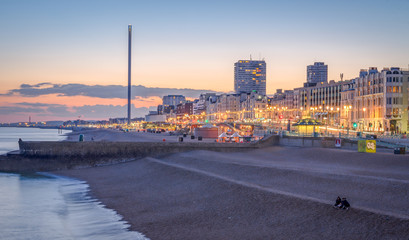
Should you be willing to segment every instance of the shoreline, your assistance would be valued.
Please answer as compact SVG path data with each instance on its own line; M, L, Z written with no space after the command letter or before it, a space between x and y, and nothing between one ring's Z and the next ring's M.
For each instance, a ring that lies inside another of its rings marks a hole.
M409 221L358 209L365 205L366 197L378 196L378 191L385 191L380 185L385 184L398 188L389 193L394 200L387 201L393 208L387 211L403 211L403 216L409 216L405 209L406 203L401 203L400 197L408 195L409 176L407 172L409 165L404 157L391 155L391 159L385 160L384 154L368 155L332 149L312 149L277 147L271 147L244 153L220 153L205 151L196 151L185 153L179 153L157 159L145 158L131 162L93 168L59 171L53 173L86 181L90 186L90 193L109 208L114 209L131 225L131 229L142 233L150 239L289 239L293 238L322 239L383 239L387 238L404 239L409 235ZM336 210L331 207L335 192L347 195L352 205L350 211ZM301 197L293 197L279 194L280 187ZM339 172L332 172L331 168L320 169L323 163L336 166ZM302 190L304 186L297 186L304 182L311 182L309 191ZM377 199L373 205L368 206L368 210L379 208ZM316 195L322 202L309 199L309 194ZM362 187L368 190L364 193L360 192ZM396 166L385 165L392 161ZM376 178L372 183L366 178ZM346 183L355 182L355 187ZM378 188L371 187L379 182ZM362 173L353 175L350 171ZM334 156L330 160L324 156ZM390 184L390 179L397 179ZM310 168L307 172L302 168ZM325 195L319 196L323 190ZM323 189L313 190L317 187Z

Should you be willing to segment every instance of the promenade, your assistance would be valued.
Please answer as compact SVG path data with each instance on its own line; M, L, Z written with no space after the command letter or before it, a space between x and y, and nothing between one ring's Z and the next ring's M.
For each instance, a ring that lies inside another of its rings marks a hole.
M162 142L164 138L166 142L178 142L178 137L181 136L173 135L169 135L169 133L159 133L137 132L134 131L130 132L124 132L119 130L113 129L91 129L87 130L75 131L67 135L67 141L72 141L77 142L79 139L79 135L82 134L84 135L84 141L104 141L127 142ZM184 138L183 142L216 142L214 139L203 139L200 141L196 138L194 139L190 139L190 136Z

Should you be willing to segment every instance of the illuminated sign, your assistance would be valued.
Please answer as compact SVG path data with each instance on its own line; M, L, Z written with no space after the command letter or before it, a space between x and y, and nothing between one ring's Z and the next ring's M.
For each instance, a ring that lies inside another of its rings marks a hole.
M376 140L358 140L358 152L376 153Z

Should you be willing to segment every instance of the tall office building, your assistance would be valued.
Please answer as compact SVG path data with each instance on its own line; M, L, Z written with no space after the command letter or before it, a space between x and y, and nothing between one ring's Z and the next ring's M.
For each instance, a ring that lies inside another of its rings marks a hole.
M186 100L185 96L181 95L166 95L168 96L163 96L163 103L161 103L165 106L174 106L176 109L176 107L178 104L186 102Z
M234 88L235 92L240 93L249 93L256 90L258 94L262 95L266 95L266 62L263 60L256 61L254 60L240 60L234 64Z
M324 62L315 62L314 65L308 65L307 68L307 83L303 85L305 85L305 87L314 86L318 83L327 83L328 81L328 65L325 65Z

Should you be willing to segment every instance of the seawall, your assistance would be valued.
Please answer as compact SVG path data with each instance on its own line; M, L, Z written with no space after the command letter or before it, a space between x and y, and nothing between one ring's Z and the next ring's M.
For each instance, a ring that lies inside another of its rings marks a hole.
M168 154L198 150L203 150L225 152L232 152L243 151L271 146L278 145L279 141L279 136L269 136L255 143L220 143L192 142L108 142L104 141L86 142L46 142L24 141L19 142L20 155L18 155L0 158L0 171L15 171L19 172L24 171L50 171L75 168L89 167L112 164L140 159L149 156L156 157Z
M279 145L285 146L304 147L314 147L331 148L335 148L335 142L336 138L334 137L307 137L287 136L282 136L279 141ZM346 139L342 138L341 141L341 148L346 149L357 150L357 141L355 140Z
M46 142L24 141L19 142L20 154L13 155L6 157L0 157L0 171L19 172L52 171L66 169L90 167L113 164L135 160L150 156L153 157L159 157L168 154L198 150L203 150L223 152L234 152L243 151L272 146L314 147L323 148L335 148L335 137L330 137L319 138L286 136L280 137L276 135L272 135L254 143L220 143L198 142L112 142L104 141L72 142ZM341 143L343 149L357 149L357 142L352 140L342 139Z

